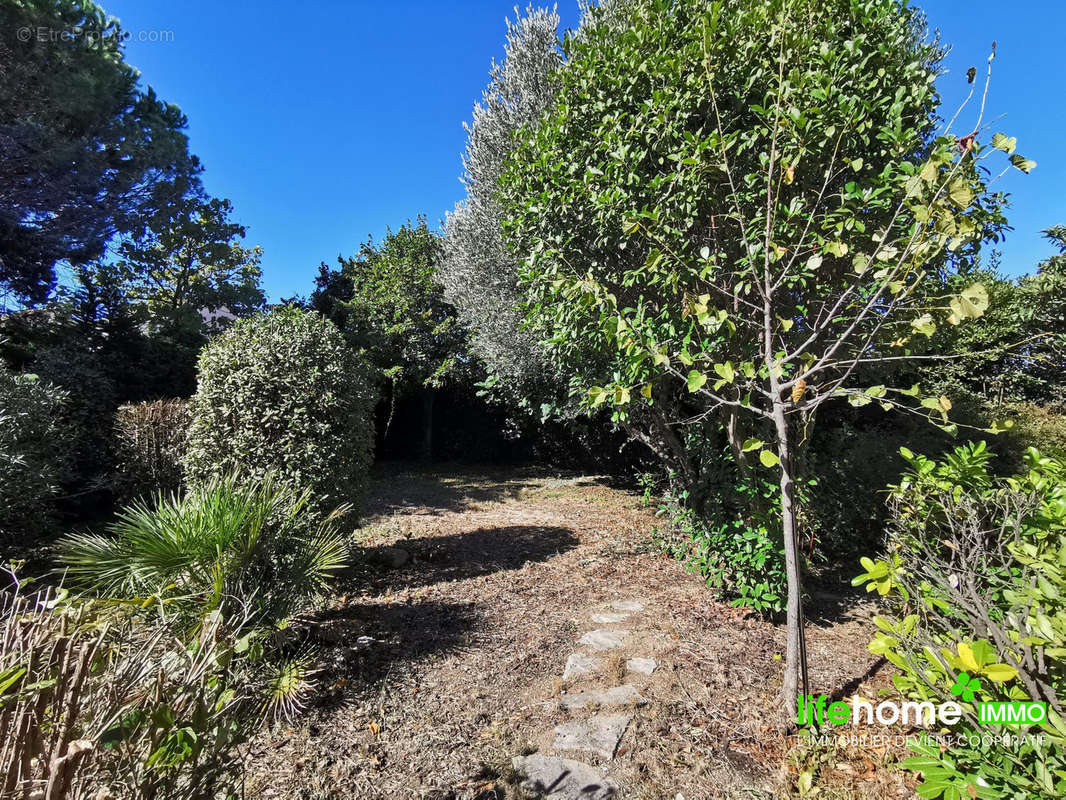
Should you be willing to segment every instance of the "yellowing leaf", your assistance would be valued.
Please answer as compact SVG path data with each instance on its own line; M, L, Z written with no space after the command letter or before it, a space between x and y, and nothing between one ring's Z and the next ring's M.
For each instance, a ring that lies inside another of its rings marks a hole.
M1018 676L1017 670L1012 666L1002 663L998 663L985 666L981 672L994 682L1003 682L1011 680Z
M948 185L948 195L952 202L961 209L967 208L971 203L973 199L973 193L969 184L961 179L955 179Z
M958 645L958 653L961 662L967 671L972 672L978 672L980 668L974 656L972 649L968 644L960 642Z
M992 142L993 147L1002 151L1009 155L1014 153L1017 143L1017 137L1007 137L1005 134L996 132L993 137Z
M935 333L936 325L931 315L927 313L911 321L911 326L916 332L924 335L930 337Z
M763 449L760 453L760 462L766 467L770 468L778 465L780 461L777 455L768 450Z
M763 441L756 438L749 438L742 444L742 452L748 452L762 447L764 443Z

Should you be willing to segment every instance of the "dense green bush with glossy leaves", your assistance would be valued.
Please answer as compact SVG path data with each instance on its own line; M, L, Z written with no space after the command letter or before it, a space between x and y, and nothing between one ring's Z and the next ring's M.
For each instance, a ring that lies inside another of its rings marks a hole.
M192 418L184 463L188 482L194 486L225 475L260 480L269 474L297 489L310 489L320 507L341 505L358 497L364 487L371 458L375 388L368 368L352 351L334 325L317 314L288 308L238 321L204 348L199 359L197 392L192 401Z
M989 470L993 457L983 442L958 447L940 462L903 450L910 467L891 494L892 520L886 556L882 560L861 559L866 572L853 580L886 598L890 613L874 619L880 630L869 647L895 665L894 685L903 696L922 701L959 703L963 719L950 733L967 735L967 743L945 750L920 745L904 765L924 775L917 794L926 798L1018 798L1062 796L1066 791L1066 571L1066 462L1029 450L1022 473L997 479ZM984 701L1028 701L1047 703L1046 723L1008 728L980 723L977 706ZM1043 738L1012 741L982 739L1009 733Z
M59 418L66 393L33 375L14 373L0 363L0 541L18 539L27 544L27 537L36 537L48 520L53 498L57 492L62 474L65 443Z

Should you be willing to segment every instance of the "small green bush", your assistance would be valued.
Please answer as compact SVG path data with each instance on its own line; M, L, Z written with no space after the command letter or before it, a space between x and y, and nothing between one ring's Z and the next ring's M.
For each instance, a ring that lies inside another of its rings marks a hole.
M187 638L213 619L222 619L242 659L231 669L254 673L258 685L270 687L263 701L271 710L289 717L311 688L306 678L310 664L307 653L292 654L288 648L294 618L311 607L345 563L348 547L336 524L343 508L324 518L310 505L310 491L299 492L268 477L261 484L239 484L229 477L192 490L184 495L158 496L153 504L138 501L121 513L105 535L73 534L60 541L61 557L70 583L103 597L156 609L171 622L180 638Z
M947 750L921 744L903 765L924 774L918 794L925 798L1018 798L1066 796L1066 515L1066 462L1028 451L1023 473L1003 479L990 474L991 456L983 443L960 446L939 462L902 450L911 467L891 493L892 518L886 558L861 560L866 572L853 580L886 597L892 614L874 619L880 630L869 647L898 668L893 680L899 692L910 699L960 703L964 718L950 732L969 741ZM979 724L976 705L982 701L1041 701L1047 703L1048 721L1041 725L1006 727ZM1031 734L1044 736L1016 742L1003 741L1002 734ZM958 685L968 685L973 694L956 697Z
M119 406L115 416L115 427L117 462L116 488L121 496L131 499L158 491L176 492L182 485L182 460L185 454L190 415L187 401L179 398Z
M66 396L64 392L32 375L14 373L0 363L0 541L19 541L23 544L31 544L49 523L53 497L57 493L65 465L65 437L59 421Z
M260 480L270 473L296 489L310 488L321 507L354 501L364 487L371 457L375 392L368 368L349 348L335 327L317 314L290 308L239 320L205 347L200 356L197 392L192 401L192 417L185 460L186 478L192 486L230 475L240 479Z
M779 612L784 608L787 586L780 526L780 505L776 482L763 478L756 472L735 468L731 455L723 453L722 463L729 480L715 480L708 486L702 514L688 506L687 492L665 496L657 513L669 520L673 534L663 538L663 549L682 562L688 570L702 576L716 595L736 606L743 606L765 614Z

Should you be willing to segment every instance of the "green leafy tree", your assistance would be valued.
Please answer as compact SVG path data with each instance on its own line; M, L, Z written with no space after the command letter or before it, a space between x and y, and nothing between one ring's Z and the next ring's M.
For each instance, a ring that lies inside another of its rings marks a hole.
M971 325L940 328L931 341L932 352L953 355L950 359L940 360L923 370L922 381L948 392L951 388L968 390L988 408L997 409L1005 403L1061 404L1066 388L1063 378L1066 366L1066 255L1059 254L1042 262L1035 273L1013 280L1002 277L993 270L973 270L953 277L951 283L961 290L969 283L980 281L990 293L990 307L980 320ZM1045 233L1061 250L1066 251L1066 228L1052 228Z
M244 316L264 308L265 298L259 284L261 247L245 248L241 242L246 233L245 227L230 220L232 206L228 200L215 198L205 199L197 192L185 197L150 220L141 235L124 242L120 248L118 265L130 302L143 305L147 319L155 330L171 335L184 331L198 334L212 326L203 317L221 312L227 316Z
M23 302L43 302L54 284L56 262L84 263L101 255L108 240L118 231L138 231L141 221L163 207L200 172L200 165L187 151L186 119L176 106L162 102L151 89L141 90L136 70L123 60L124 33L118 21L89 0L31 0L0 4L0 143L0 290Z
M380 245L368 240L355 257L340 260L337 271L322 270L309 305L334 321L357 351L365 356L391 388L391 402L404 393L421 392L424 404L423 455L428 458L432 449L434 393L467 365L465 331L458 322L455 308L447 301L436 271L441 257L441 238L429 229L423 216L414 224L408 222L395 231L389 230Z
M987 289L977 283L950 294L942 278L1002 230L1001 197L988 190L982 161L998 147L1024 172L1034 167L1002 133L990 138L980 115L958 135L955 118L937 131L935 80L942 50L926 37L919 12L891 0L672 2L637 2L625 31L590 21L568 42L556 110L524 134L501 184L510 241L527 265L523 275L531 323L539 325L594 407L610 404L621 421L681 391L689 394L690 421L718 417L726 424L737 450L778 473L787 586L787 651L781 698L786 709L794 704L801 676L806 689L794 450L820 405L837 398L913 410L947 426L948 397L920 397L917 387L862 386L857 377L867 368L917 357L935 327L979 316L988 305Z

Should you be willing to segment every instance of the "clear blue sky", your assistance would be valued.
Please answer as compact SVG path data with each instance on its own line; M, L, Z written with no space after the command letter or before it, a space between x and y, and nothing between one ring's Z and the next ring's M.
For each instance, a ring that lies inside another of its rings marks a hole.
M423 212L434 225L461 197L461 154L465 139L462 127L485 84L491 59L501 57L506 17L514 15L514 0L395 0L380 2L331 0L302 4L243 0L99 0L131 33L126 59L142 71L142 81L188 114L191 146L206 165L205 184L210 193L233 200L236 218L249 228L248 242L264 246L264 283L272 299L310 292L318 263L353 253L364 240ZM1006 117L996 127L1019 139L1019 151L1039 163L1032 175L1009 174L1001 186L1013 196L1009 218L1014 227L1003 247L1003 270L1013 275L1027 272L1052 251L1039 234L1044 227L1066 223L1066 63L1061 36L1066 29L1066 1L1040 0L1003 5L1002 0L928 0L918 3L953 49L940 87L948 106L965 96L965 71L971 64L983 69L992 39L999 42L988 109ZM562 0L559 5L564 27L577 25L577 0ZM172 31L171 41L140 41L140 31Z

